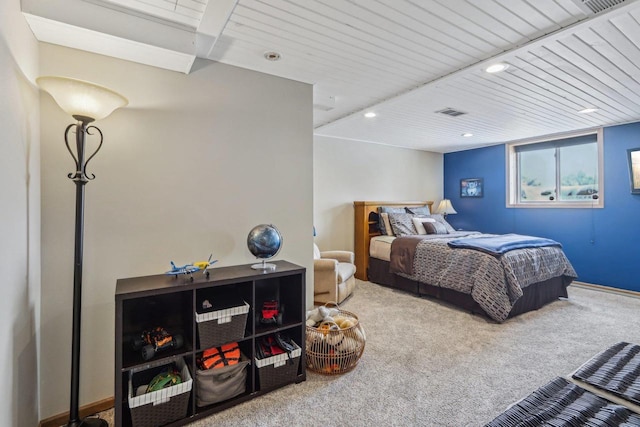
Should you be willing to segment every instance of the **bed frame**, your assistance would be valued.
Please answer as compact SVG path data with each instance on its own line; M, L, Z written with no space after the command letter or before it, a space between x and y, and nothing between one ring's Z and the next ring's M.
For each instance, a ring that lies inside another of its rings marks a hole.
M362 280L367 280L375 283L413 293L419 296L435 297L469 311L487 316L483 309L474 301L470 295L425 283L412 280L394 274L389 271L389 262L369 257L370 238L381 235L378 226L378 208L382 206L399 207L406 206L411 207L428 205L432 207L433 202L389 202L355 201L354 205L355 211L355 255L357 272L356 277ZM563 276L544 281L531 284L523 289L523 295L512 308L509 317L537 309L561 297L568 298L567 288L573 279Z
M354 223L355 227L354 248L356 271L355 277L361 280L368 281L369 255L370 239L381 234L378 223L378 208L383 206L388 207L415 207L427 205L432 210L433 201L386 202L376 201L355 201L354 206L355 218Z

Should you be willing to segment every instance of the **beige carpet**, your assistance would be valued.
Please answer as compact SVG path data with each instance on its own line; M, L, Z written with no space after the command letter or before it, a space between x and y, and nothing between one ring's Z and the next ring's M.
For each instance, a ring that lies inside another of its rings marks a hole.
M359 315L367 334L367 343L363 357L354 371L341 376L323 376L309 372L307 382L289 386L191 424L198 427L211 426L316 426L321 427L344 426L480 426L491 420L511 404L557 376L566 376L595 354L618 341L640 343L640 299L574 287L569 288L569 299L555 302L537 311L524 314L500 324L430 299L425 299L359 280L354 296L342 307Z

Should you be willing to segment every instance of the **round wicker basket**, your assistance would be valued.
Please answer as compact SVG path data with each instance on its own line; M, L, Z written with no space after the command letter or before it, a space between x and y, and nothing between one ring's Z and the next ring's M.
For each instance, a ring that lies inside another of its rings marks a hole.
M333 317L343 319L342 325L344 326L344 320L348 320L347 327L340 328L336 322L323 322L315 326L306 326L306 364L308 369L318 373L330 375L341 374L347 372L356 366L364 350L366 342L365 332L356 315L348 311L341 309L335 304L339 314Z

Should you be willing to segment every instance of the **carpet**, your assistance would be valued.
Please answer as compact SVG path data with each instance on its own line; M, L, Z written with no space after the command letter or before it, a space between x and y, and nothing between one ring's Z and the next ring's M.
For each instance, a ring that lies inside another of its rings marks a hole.
M291 385L190 424L194 427L217 426L242 427L267 426L377 426L482 426L496 417L509 406L556 377L567 377L595 354L620 341L640 343L640 299L626 296L569 286L569 299L556 301L536 311L523 314L499 324L436 300L422 298L368 282L358 281L354 295L341 307L358 315L367 333L367 344L358 366L352 371L340 376L325 376L309 372L307 382ZM110 411L102 415L109 420Z

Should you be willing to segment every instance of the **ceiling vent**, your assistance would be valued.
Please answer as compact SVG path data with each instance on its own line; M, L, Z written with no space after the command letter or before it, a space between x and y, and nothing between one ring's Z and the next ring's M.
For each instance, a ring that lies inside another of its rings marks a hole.
M621 4L626 2L628 0L573 0L581 9L587 13L592 14L597 14L607 10L613 7Z
M468 114L467 113L450 108L446 108L435 112L438 113L443 114L454 117L460 116L466 114Z

